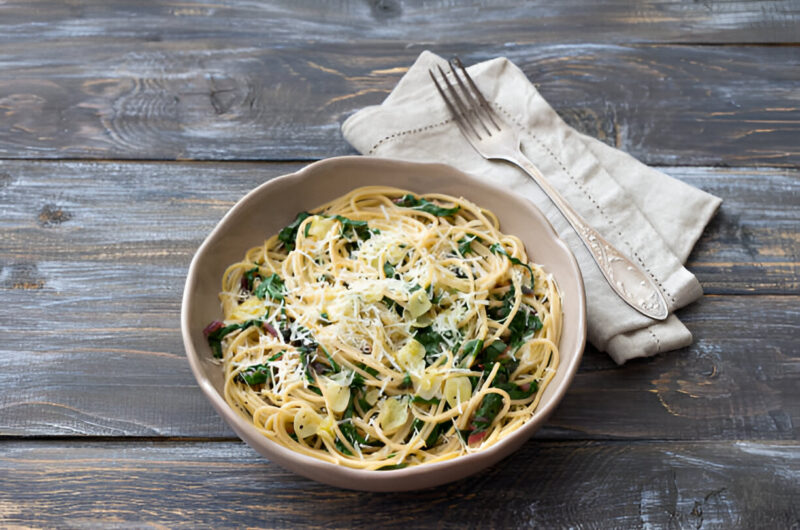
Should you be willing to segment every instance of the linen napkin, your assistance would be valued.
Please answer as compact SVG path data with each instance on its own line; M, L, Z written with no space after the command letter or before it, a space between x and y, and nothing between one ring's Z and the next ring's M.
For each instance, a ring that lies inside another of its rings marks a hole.
M417 161L446 163L486 181L504 186L526 197L541 209L575 254L583 274L587 301L588 339L599 350L608 352L619 365L632 358L649 356L690 345L693 336L672 312L698 299L703 294L698 280L682 265L722 200L648 167L632 157L568 126L540 95L521 70L505 58L497 58L471 66L468 71L487 99L521 131L523 151L580 214L624 253L640 258L646 270L655 277L665 296L671 315L664 321L654 321L631 308L613 292L574 230L529 176L515 166L502 162L485 160L464 139L428 75L428 69L438 64L448 71L446 60L425 50L381 105L364 108L348 118L342 126L343 135L361 154Z

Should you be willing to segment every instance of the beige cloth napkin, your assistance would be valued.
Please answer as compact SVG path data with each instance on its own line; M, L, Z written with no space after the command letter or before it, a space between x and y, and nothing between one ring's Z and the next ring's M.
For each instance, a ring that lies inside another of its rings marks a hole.
M347 119L341 128L345 137L361 154L410 160L447 163L488 182L503 185L528 198L542 210L576 256L584 276L588 315L588 338L595 347L610 354L617 363L684 347L693 341L689 331L672 312L698 299L703 294L699 282L682 264L722 201L645 165L630 156L571 128L558 116L519 69L504 57L471 66L468 71L486 97L509 116L513 116L522 133L522 150L576 210L623 252L637 254L661 285L671 314L664 322L649 319L628 306L611 289L573 229L534 182L514 165L483 159L461 135L428 75L428 69L438 63L446 68L446 61L426 50L381 105L362 109Z

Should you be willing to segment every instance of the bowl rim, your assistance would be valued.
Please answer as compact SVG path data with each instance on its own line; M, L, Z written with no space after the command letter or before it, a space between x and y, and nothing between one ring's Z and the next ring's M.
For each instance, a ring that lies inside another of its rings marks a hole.
M531 431L533 423L543 424L555 410L571 385L584 352L587 332L585 292L582 275L575 256L538 207L526 197L514 196L529 205L530 213L535 216L553 241L565 252L571 275L575 277L578 297L577 318L571 324L577 328L576 353L566 366L562 365L566 375L548 402L537 408L531 418L541 418L538 422L528 421L501 441L488 448L445 461L378 472L339 465L296 452L267 438L230 406L205 375L200 356L192 339L189 307L198 281L199 264L207 250L225 229L228 221L242 205L270 188L296 180L300 181L322 168L344 164L385 164L412 167L418 171L445 171L480 187L490 188L502 194L510 195L508 191L495 184L486 182L444 163L423 163L397 159L357 156L340 156L315 161L293 172L269 179L246 193L225 213L195 252L188 269L181 305L181 331L187 358L195 379L212 406L228 425L249 445L263 456L294 472L312 479L345 488L372 491L401 491L429 487L428 483L419 486L394 487L393 483L419 475L445 474L448 468L476 463L476 470L482 469L513 453L518 447L501 456L496 455L516 441L520 445L526 441L538 430L538 426ZM434 482L442 484L473 474L469 471L453 478ZM340 476L337 480L319 479L327 472ZM488 464L480 465L481 460L490 460Z

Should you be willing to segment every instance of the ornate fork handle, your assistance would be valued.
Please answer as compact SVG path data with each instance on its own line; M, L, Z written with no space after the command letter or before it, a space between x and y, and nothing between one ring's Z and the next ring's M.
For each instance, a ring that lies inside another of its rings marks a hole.
M517 148L516 153L503 155L503 159L516 165L529 174L562 213L575 230L591 254L599 268L611 287L622 299L645 315L658 320L664 320L668 315L668 308L661 292L653 280L641 267L619 251L583 219L562 197L550 184L533 163Z

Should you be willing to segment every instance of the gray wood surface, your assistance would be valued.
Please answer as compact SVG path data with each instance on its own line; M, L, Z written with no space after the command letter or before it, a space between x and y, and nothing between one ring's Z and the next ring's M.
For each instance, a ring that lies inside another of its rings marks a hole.
M108 294L103 283L95 282L92 273L111 277L105 279L119 296L141 288L142 302L159 297L162 290L182 289L184 271L200 243L229 208L247 192L268 179L297 170L302 163L198 163L38 162L0 160L0 200L4 214L0 217L2 274L1 285L43 292L21 295L23 302L37 296L51 297L54 291L63 291L66 299L77 303L76 293ZM667 174L721 197L724 203L690 256L689 267L697 273L707 294L798 294L798 231L800 227L800 171L795 168L742 168L662 167ZM153 285L141 285L135 275L115 275L113 267L145 267L140 274L150 278ZM81 270L83 275L74 276L74 270ZM118 288L116 282L121 282L128 287Z
M5 317L0 324L7 337L1 347L7 360L0 368L0 385L7 390L1 398L0 433L11 435L150 436L232 437L197 389L184 358L178 319L185 272L194 250L236 199L263 181L302 167L293 163L147 163L7 161L0 163L0 173L7 175L0 194L6 212L0 223L2 266L0 283L5 289ZM692 254L690 268L695 268L709 296L679 313L697 338L691 348L619 368L591 348L565 401L541 436L550 438L759 439L795 439L800 421L800 403L796 400L797 324L800 320L798 298L778 295L798 292L797 235L800 231L800 174L797 169L665 168L672 175L722 197L725 203ZM756 325L765 338L757 357L753 355L752 333ZM759 296L731 296L757 292Z
M335 489L303 479L266 461L240 442L222 443L161 442L157 443L72 443L66 448L59 442L8 443L0 464L0 472L10 476L0 494L0 516L7 525L22 524L44 527L161 527L410 528L521 528L526 527L621 528L794 528L800 517L800 447L796 443L722 442L667 443L663 442L530 442L515 454L480 475L434 489L405 493L376 494Z
M143 4L134 0L86 0L70 2L47 0L6 0L3 4L3 25L9 29L0 39L36 41L46 39L108 37L158 43L167 40L205 39L211 41L262 38L273 34L288 44L316 42L340 44L346 34L370 42L378 41L467 42L481 44L497 44L496 31L501 31L506 43L525 43L551 41L570 43L625 42L647 42L783 44L800 41L797 23L800 19L800 7L791 0L740 0L693 2L674 0L641 0L634 3L624 0L550 2L543 0L521 2L513 0L464 0L457 2L446 0L333 0L325 2L310 0L277 0L270 2L254 2L246 0L222 0L212 3L195 0L165 0ZM33 36L32 26L38 27L39 40Z
M0 3L0 496L0 527L349 527L800 528L800 273L800 5L797 1L571 0L560 2L509 0L357 0L193 1L8 0ZM204 400L187 366L178 327L181 295L188 264L198 245L234 202L256 185L321 157L354 153L338 132L340 123L353 111L381 101L424 48L471 63L505 54L518 64L568 123L725 200L686 263L702 282L706 297L678 313L695 337L692 347L617 367L606 355L588 347L575 382L549 423L517 453L481 475L433 490L400 494L364 494L328 488L284 471L239 442Z
M512 7L477 1L454 10L444 2L404 4L396 0L375 2L335 2L318 13L310 3L283 2L266 6L243 1L232 6L169 2L148 7L132 3L80 3L71 7L44 1L34 13L29 3L4 5L0 11L0 150L0 157L53 158L305 160L354 152L340 137L339 124L355 110L382 101L417 55L426 48L446 56L459 54L468 64L504 54L517 63L571 125L624 149L652 165L796 165L800 160L800 113L796 90L800 80L800 48L793 46L742 46L742 42L800 43L800 9L796 2L711 3L643 2L634 11L627 2L612 2L607 6L584 1L553 8L535 4ZM706 38L734 45L707 46ZM674 43L691 34L694 42Z

